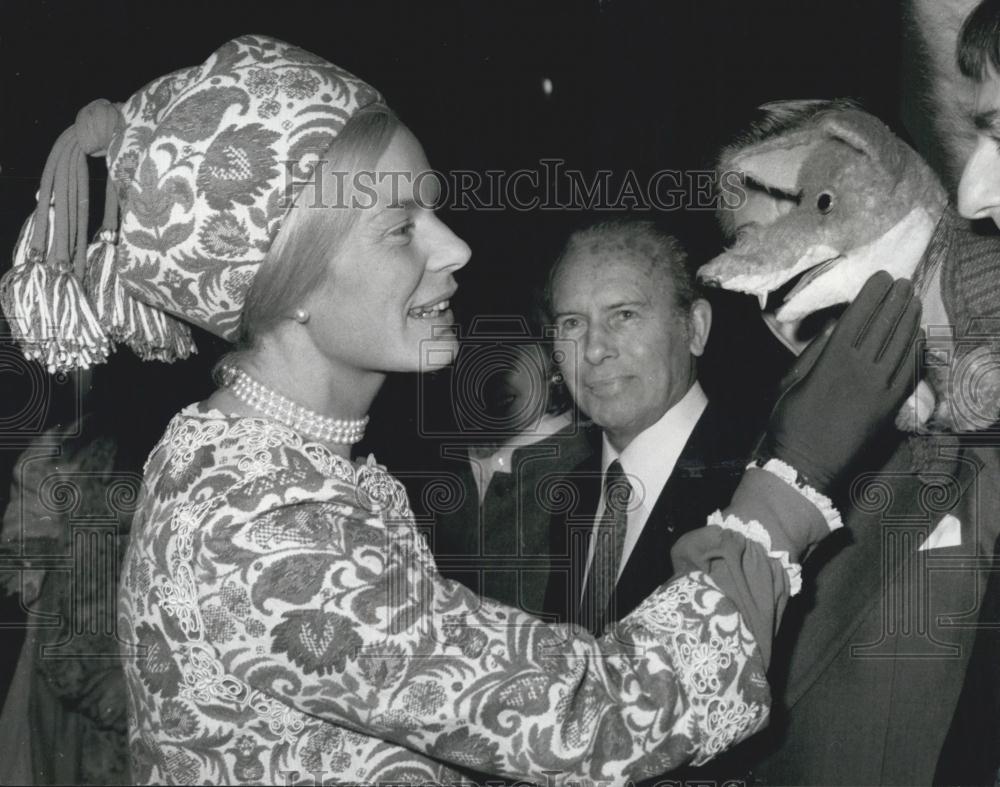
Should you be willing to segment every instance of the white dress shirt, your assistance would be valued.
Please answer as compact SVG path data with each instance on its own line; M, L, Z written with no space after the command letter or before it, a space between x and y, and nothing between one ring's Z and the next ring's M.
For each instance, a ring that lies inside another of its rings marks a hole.
M707 397L697 380L682 398L657 421L634 438L620 454L610 445L604 434L601 463L602 479L613 461L618 460L632 487L632 493L627 514L627 528L618 574L619 578L666 483L674 469L684 447L708 403ZM603 485L594 524L596 530L605 511ZM592 562L596 539L592 537L588 557L588 572Z

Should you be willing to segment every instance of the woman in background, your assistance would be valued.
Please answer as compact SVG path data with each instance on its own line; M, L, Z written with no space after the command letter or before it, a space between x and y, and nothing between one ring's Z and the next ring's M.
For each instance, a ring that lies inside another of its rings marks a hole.
M27 616L25 641L0 716L0 784L23 785L72 784L87 785L132 784L128 766L125 678L115 631L118 578L141 485L143 463L170 418L188 394L171 385L165 374L177 372L119 356L106 366L77 374L70 407L82 409L83 415L64 419L37 437L17 459L0 537L0 555L15 556L29 563L33 558L68 560L65 568L0 572L0 593L18 594ZM55 415L65 409L66 402L52 401ZM205 374L205 362L190 371Z
M6 591L20 594L22 607L28 611L28 630L0 718L0 748L6 753L0 763L0 784L129 784L126 727L125 683L114 632L116 579L125 547L131 511L108 507L108 490L116 481L116 445L113 438L95 425L93 417L86 417L43 434L18 458L2 533L3 550L15 555L72 557L76 570L38 570L5 573ZM134 503L138 495L139 476L132 475L132 490L117 490ZM84 574L84 566L98 569Z

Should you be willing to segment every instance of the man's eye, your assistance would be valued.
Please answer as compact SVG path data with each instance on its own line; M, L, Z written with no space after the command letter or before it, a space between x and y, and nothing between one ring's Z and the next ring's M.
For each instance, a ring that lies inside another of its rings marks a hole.
M579 320L575 318L567 318L562 320L559 327L562 332L570 331L576 329L579 325Z
M415 224L411 221L408 221L390 230L389 235L400 237L407 237L411 234Z
M633 319L636 315L634 311L626 309L622 309L617 312L617 316L618 320L623 322Z

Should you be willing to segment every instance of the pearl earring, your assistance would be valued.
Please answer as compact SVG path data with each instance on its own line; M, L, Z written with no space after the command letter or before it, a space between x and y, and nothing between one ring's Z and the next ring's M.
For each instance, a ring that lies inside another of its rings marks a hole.
M293 316L295 320L301 324L305 324L309 320L310 314L304 309L300 308L295 311Z

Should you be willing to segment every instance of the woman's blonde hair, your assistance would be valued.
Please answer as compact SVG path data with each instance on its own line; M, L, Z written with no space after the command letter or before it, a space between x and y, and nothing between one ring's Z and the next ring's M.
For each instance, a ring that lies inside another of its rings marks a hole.
M351 177L362 170L374 168L400 124L394 113L383 104L366 106L351 117L318 163L322 173L314 184L300 191L252 284L246 298L235 348L221 363L233 363L234 357L254 349L260 337L284 319L288 319L308 294L322 283L330 261L356 220L361 208L348 204Z

